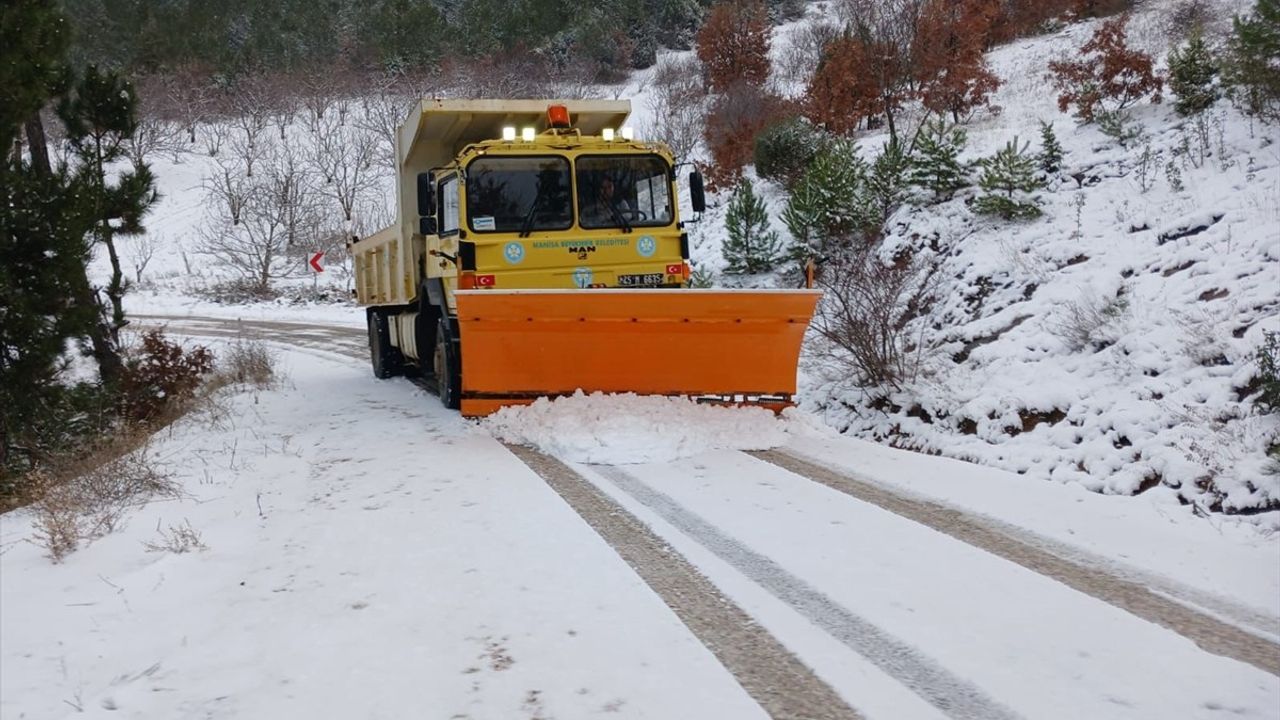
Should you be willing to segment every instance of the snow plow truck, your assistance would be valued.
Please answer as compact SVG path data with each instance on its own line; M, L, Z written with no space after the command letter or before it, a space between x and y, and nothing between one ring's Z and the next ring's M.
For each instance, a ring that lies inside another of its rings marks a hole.
M483 416L504 407L582 391L673 395L782 408L793 401L800 345L819 296L814 290L691 290L687 222L680 219L679 167L664 144L637 140L627 125L630 101L580 100L423 100L411 111L397 135L398 211L396 224L350 244L355 270L355 296L366 309L371 364L377 378L392 377L412 365L436 385L441 402L467 416ZM702 177L694 170L687 175L687 204L699 217L705 205Z

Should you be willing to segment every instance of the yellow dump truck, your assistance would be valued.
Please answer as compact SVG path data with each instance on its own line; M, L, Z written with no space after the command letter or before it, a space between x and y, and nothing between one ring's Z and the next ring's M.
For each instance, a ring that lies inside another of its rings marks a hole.
M673 156L663 144L636 140L627 124L629 101L575 100L432 100L424 100L412 111L397 135L398 222L353 244L356 298L366 309L373 374L389 378L412 364L435 381L442 402L468 416L486 415L503 406L583 391L681 395L775 406L789 404L794 394L799 348L819 295L816 291L690 290L688 237L679 215L680 182ZM684 189L694 214L705 209L701 176L693 170Z

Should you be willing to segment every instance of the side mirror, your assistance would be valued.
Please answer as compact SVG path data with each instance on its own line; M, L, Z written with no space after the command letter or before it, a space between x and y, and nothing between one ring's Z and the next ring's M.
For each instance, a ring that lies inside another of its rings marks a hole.
M437 225L435 217L420 217L419 224L419 234L425 236L437 234Z
M420 173L417 177L417 208L419 216L428 217L434 217L436 213L436 208L434 188L434 181L431 173Z
M689 174L689 183L691 203L694 211L700 213L704 212L706 208L705 192L704 187L703 178L699 172L694 171Z

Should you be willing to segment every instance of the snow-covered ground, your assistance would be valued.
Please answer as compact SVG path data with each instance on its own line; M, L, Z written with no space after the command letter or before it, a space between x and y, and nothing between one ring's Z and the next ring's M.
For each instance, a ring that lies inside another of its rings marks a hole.
M27 510L0 516L0 714L6 717L507 717L762 718L767 716L660 598L546 483L477 424L464 421L407 380L376 381L350 350L284 347L282 387L232 394L218 413L191 416L157 438L154 453L182 482L185 498L142 506L114 533L53 565L35 543ZM1280 635L1280 536L1183 515L1169 493L1117 499L838 436L801 412L778 419L750 410L681 407L664 411L682 422L656 423L646 398L577 397L508 412L486 424L500 434L513 433L567 459L643 460L642 464L573 466L658 534L867 718L946 718L928 697L942 691L1025 718L1274 718L1280 703L1280 677L1201 650L1181 636L993 555L733 450L777 446L1035 533L1087 557L1099 558L1212 613L1216 607L1181 592L1188 587L1262 617L1262 636ZM147 551L170 526L194 528L206 549L180 554Z
M235 319L331 326L305 342L281 340L284 386L229 395L223 411L188 417L156 438L155 455L180 480L186 496L137 508L117 531L54 564L33 540L30 511L0 515L0 717L767 718L755 695L650 583L506 443L527 444L570 465L620 513L630 513L695 568L865 718L1280 718L1280 676L1200 647L1186 635L999 555L741 452L779 449L901 496L944 505L950 513L1154 593L1272 645L1280 640L1280 536L1274 511L1244 521L1203 510L1260 508L1280 498L1279 480L1262 472L1261 450L1279 431L1241 392L1262 330L1280 328L1280 143L1222 102L1210 113L1204 161L1196 129L1164 106L1140 106L1133 115L1147 136L1125 147L1057 113L1042 74L1047 61L1070 53L1092 29L1085 24L997 49L990 59L1005 83L995 102L1002 110L973 120L966 158L985 156L1015 136L1036 142L1039 120L1051 121L1066 150L1066 169L1044 193L1045 218L1022 226L978 220L958 201L896 214L887 247L938 244L947 284L934 316L941 326L926 378L876 411L829 366L805 365L803 407L778 418L760 410L706 407L682 399L578 396L506 410L480 423L466 422L408 380L375 381L359 357L364 313L348 302L229 305L193 296L222 275L198 250L212 161L197 154L155 160L163 198L147 222L159 248L126 306L134 315L177 318L173 331L219 344ZM1064 307L1124 297L1097 350L1070 349L1061 334ZM723 203L692 229L695 262L722 270ZM1164 3L1145 3L1133 21L1133 39L1162 59L1167 43L1157 25ZM637 128L649 123L649 70L604 93L633 99ZM148 551L171 527L191 527L206 548L182 554ZM779 29L778 57L787 38L833 10L815 2L807 19ZM332 269L318 280L342 296L346 279ZM1163 167L1175 159L1185 187L1172 188ZM775 215L785 202L778 187L762 186ZM1173 157L1186 135L1197 160ZM1158 170L1139 178L1147 145ZM869 155L884 139L860 139Z

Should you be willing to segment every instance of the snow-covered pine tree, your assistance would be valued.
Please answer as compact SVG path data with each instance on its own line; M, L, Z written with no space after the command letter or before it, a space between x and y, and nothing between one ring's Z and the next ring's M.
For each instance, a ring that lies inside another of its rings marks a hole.
M911 160L900 142L895 139L890 139L876 158L867 179L867 187L870 195L878 207L879 221L882 225L901 203L908 185L908 172L911 166Z
M865 230L879 226L879 210L868 186L869 167L858 155L855 146L849 141L833 140L820 151L795 187L782 216L795 242L791 252L793 257L802 261L810 257L827 258Z
M944 119L939 118L926 124L917 141L916 151L911 157L910 184L932 191L935 202L951 199L956 191L969 185L968 171L957 159L967 139L966 133L958 127L948 127Z
M730 199L725 220L728 237L722 247L722 253L728 263L728 272L751 274L763 272L773 269L782 252L782 244L776 232L770 228L768 209L763 199L756 195L751 181L747 178L742 178Z
M1051 123L1041 120L1041 150L1037 157L1037 161L1040 169L1046 176L1051 176L1057 173L1061 168L1061 164L1064 157L1064 151L1056 137Z
M1017 136L995 155L979 161L982 171L978 183L985 193L974 201L973 208L977 213L997 215L1006 220L1016 219L1020 220L1033 219L1041 215L1037 197L1029 195L1044 186L1036 174L1036 161L1027 152L1028 144L1019 146Z
M1213 105L1219 97L1219 92L1213 82L1218 73L1217 65L1199 32L1192 34L1185 46L1177 47L1170 51L1168 58L1169 78L1170 89L1176 97L1175 108L1179 115L1188 116L1198 113Z

